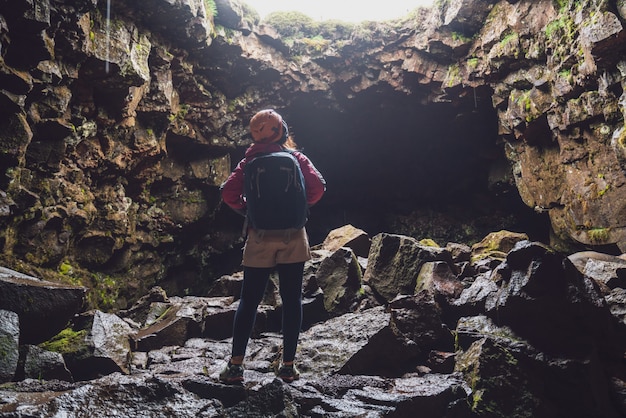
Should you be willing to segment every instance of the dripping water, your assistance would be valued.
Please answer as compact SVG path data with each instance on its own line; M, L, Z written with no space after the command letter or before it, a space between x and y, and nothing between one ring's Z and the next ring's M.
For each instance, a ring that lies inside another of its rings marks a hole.
M109 71L110 51L110 18L111 0L107 0L106 17L106 54L105 71L108 75Z

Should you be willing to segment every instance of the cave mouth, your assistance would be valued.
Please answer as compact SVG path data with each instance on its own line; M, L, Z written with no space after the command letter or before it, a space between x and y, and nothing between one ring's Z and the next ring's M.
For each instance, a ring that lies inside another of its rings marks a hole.
M497 135L497 115L492 105L490 88L470 89L464 100L433 102L396 92L364 92L339 107L322 107L309 97L294 101L289 107L279 110L285 117L300 148L313 162L326 179L328 192L313 210L307 227L313 245L322 241L332 229L348 224L364 230L371 236L381 232L409 235L419 239L430 238L443 246L448 242L475 243L490 232L503 229L527 233L534 240L548 242L549 222L546 216L537 214L523 203L514 184L508 163Z

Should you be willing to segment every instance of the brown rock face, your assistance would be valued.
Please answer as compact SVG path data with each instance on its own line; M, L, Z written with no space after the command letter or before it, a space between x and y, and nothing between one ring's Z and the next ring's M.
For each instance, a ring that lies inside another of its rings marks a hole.
M0 1L0 243L3 265L91 288L89 303L100 308L122 308L158 283L171 294L204 293L213 281L239 266L241 218L221 205L219 187L249 143L248 120L259 108L274 107L287 119L296 140L328 180L328 193L312 212L308 229L313 243L319 243L333 229L349 223L373 236L383 232L472 244L493 230L515 230L568 251L589 248L621 252L626 241L624 94L624 4L592 0L572 2L451 0L413 13L401 22L355 24L313 24L289 35L277 22L262 22L238 1L216 1L217 16L203 1L115 1L108 13L105 1Z

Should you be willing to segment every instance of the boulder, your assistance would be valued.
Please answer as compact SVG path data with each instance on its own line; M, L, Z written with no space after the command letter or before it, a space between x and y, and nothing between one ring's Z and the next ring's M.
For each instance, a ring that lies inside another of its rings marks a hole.
M37 346L30 345L22 346L23 368L23 378L28 379L61 380L66 381L73 381L72 373L67 368L62 353L47 351Z
M351 225L347 225L330 231L320 246L321 248L332 252L337 250L342 247L348 247L359 257L368 257L371 244L371 240L366 232Z
M67 323L83 308L87 288L46 281L5 268L0 267L0 308L17 313L20 319L20 344L38 344L50 338L66 327Z
M129 373L131 361L131 348L130 339L133 332L130 326L117 315L96 311L89 313L85 313L76 319L72 328L67 328L50 340L39 346L45 350L57 352L62 354L68 368L75 380L88 380L116 372Z
M363 280L370 285L375 292L388 302L400 294L414 294L418 276L423 264L429 261L444 261L451 262L451 255L447 250L437 247L422 245L415 238L399 235L382 233L375 236L372 240L372 244L368 258L368 265Z
M543 244L520 240L508 254L505 261L492 273L492 278L499 286L498 292L489 294L486 301L486 313L499 325L508 326L540 350L548 353L579 357L585 357L595 350L602 352L607 361L616 361L621 355L616 330L609 310L596 285L588 278L579 273L565 256L554 252Z
M396 332L391 322L391 314L386 312L384 307L375 307L356 313L348 313L312 327L301 334L298 358L302 368L318 374L328 374L333 373L357 375L361 374L390 376L406 367L407 363L419 354L419 347L413 342Z
M501 261L505 258L507 253L512 249L517 242L529 239L527 234L521 233L516 233L504 230L494 232L489 234L479 242L471 246L471 258L473 262L486 258L496 259Z
M0 383L7 382L13 380L17 368L19 356L19 339L20 335L19 326L19 318L16 313L4 310L0 310L0 353L2 354L0 357Z
M457 341L462 352L457 354L455 371L462 373L471 388L470 402L474 413L479 415L492 414L499 416L530 416L534 417L575 416L619 417L619 406L610 399L616 394L598 356L594 354L583 360L547 356L506 326L499 326L489 318L480 315L475 317L466 317L459 320L457 330Z
M138 351L147 351L171 345L183 345L186 340L202 335L205 325L206 310L210 308L211 299L195 297L170 297L167 303L159 302L152 303L150 307L154 314L149 315L150 320L145 322L133 337L135 346ZM222 298L219 303L214 302L213 305L219 309L224 309L224 299L228 302L233 300L229 298ZM232 313L230 317L232 322Z
M362 271L355 255L351 249L346 247L341 247L322 259L315 275L317 283L323 292L324 306L329 315L334 316L354 311L358 305L360 298L360 293L362 282Z
M418 275L416 283L415 293L424 290L431 292L444 300L454 300L460 295L464 288L463 284L455 275L450 264L442 261L431 261L423 264Z
M454 343L452 334L445 324L442 317L443 311L436 301L433 292L421 291L413 295L402 295L391 301L389 305L389 310L391 314L391 323L395 333L412 341L416 344L424 358L433 350L454 351Z

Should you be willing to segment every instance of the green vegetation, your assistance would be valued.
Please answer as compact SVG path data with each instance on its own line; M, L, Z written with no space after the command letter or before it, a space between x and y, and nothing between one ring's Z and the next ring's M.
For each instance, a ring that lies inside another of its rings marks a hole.
M571 0L555 0L559 10L563 11L563 10L569 6L569 1Z
M298 37L300 38L317 34L317 23L310 17L303 13L295 11L288 12L276 12L270 13L263 22L275 28L280 35L285 38L293 38Z
M66 328L50 340L39 345L44 350L65 354L78 352L86 346L85 342L85 338L87 334L86 330L75 331L70 328Z
M610 186L608 183L603 189L598 191L598 197L602 197L610 188Z
M433 239L429 238L425 238L419 241L420 244L425 246L430 247L440 248L440 247Z
M360 33L365 33L373 38L372 32L376 29L369 27L367 23L357 25L337 20L318 21L300 12L293 11L289 12L275 12L270 14L264 19L263 23L272 26L279 34L285 43L290 46L292 55L296 58L301 55L313 55L321 53L327 49L332 42L336 42L336 47L341 47L343 41L358 38Z
M467 61L467 69L471 71L477 68L479 64L479 58L473 57L475 58L469 58Z
M617 144L623 148L626 148L626 128L622 128L617 140Z
M464 43L466 42L470 42L472 39L473 38L469 37L462 33L457 32L453 32L452 35L452 39L455 41L460 41Z
M462 82L462 78L460 68L458 64L454 64L449 66L445 79L445 87L452 87Z
M375 29L370 27L368 22L358 25L337 20L317 21L303 13L295 11L288 12L275 12L268 15L262 22L273 27L279 34L286 44L292 46L297 43L303 44L305 51L300 51L310 53L321 52L327 48L332 41L348 40L357 37L359 33L364 32L371 34Z
M217 7L215 1L216 0L204 0L205 10L209 13L212 18L215 18L217 15Z
M174 114L169 114L168 118L170 122L174 122L176 120L184 120L190 108L190 106L186 104L180 104L178 111Z
M116 306L120 285L113 277L99 273L94 273L92 276L92 280L93 284L87 296L88 301L90 305L104 311L110 310Z
M62 275L70 275L73 273L73 269L70 263L66 260L60 264L58 268L58 272Z
M327 48L330 43L330 41L318 35L312 38L305 38L301 41L307 46L307 48L315 52L320 52Z
M587 235L589 239L592 243L602 243L606 242L609 238L609 234L610 230L609 228L593 228L588 230L587 231Z
M500 42L500 46L503 47L512 42L515 40L519 40L519 35L515 32L510 32L512 33L507 33L504 37Z
M243 20L251 24L252 25L257 25L260 21L260 16L256 10L249 5L244 1L241 5L243 12ZM235 2L237 1L235 0L230 0Z

